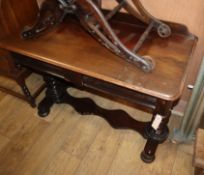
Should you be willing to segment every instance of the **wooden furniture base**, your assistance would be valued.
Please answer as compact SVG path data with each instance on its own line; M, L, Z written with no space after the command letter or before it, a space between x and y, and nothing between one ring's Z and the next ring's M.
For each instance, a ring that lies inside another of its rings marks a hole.
M173 107L173 103L165 100L158 99L123 88L106 82L102 80L96 79L77 73L63 69L53 65L47 64L43 62L39 61L14 53L13 54L17 62L21 64L26 66L31 67L37 71L42 73L47 87L46 94L45 98L39 103L38 108L38 113L40 117L45 117L50 114L51 107L55 104L66 103L70 105L78 112L83 115L93 114L104 118L109 124L115 128L125 128L134 130L141 134L147 141L144 149L141 154L141 159L147 163L151 163L155 158L155 153L158 145L162 143L167 139L169 132L167 125L171 114L171 108ZM120 110L108 110L100 107L92 100L88 98L76 98L70 95L67 91L68 87L73 87L82 89L87 90L94 90L103 94L107 94L112 97L115 98L115 97L123 100L127 100L135 105L140 108L153 114L152 120L148 122L141 122L137 121L124 111ZM152 125L157 115L162 115L162 120L159 125L160 125L156 131L152 126Z
M71 87L75 87L74 84L68 83L56 77L49 75L44 75L44 79L46 83L47 87L46 94L45 98L41 101L38 107L38 112L39 116L44 117L48 115L53 104L57 104L64 103L71 105L76 111L82 115L94 115L99 116L105 119L113 128L120 129L131 129L136 131L141 134L144 138L148 140L144 150L141 154L142 160L147 163L151 163L155 158L155 152L158 145L167 139L169 131L166 125L161 133L156 133L152 130L151 126L151 122L140 122L132 118L129 114L122 110L111 110L105 109L97 105L94 101L89 98L76 98L72 96L67 92L67 88Z

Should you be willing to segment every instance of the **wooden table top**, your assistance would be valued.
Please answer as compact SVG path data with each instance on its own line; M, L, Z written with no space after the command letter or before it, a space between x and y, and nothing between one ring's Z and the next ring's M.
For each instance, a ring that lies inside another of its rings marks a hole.
M12 51L31 57L35 59L67 69L76 72L102 80L142 93L166 100L173 101L178 99L181 95L184 85L187 63L193 52L197 39L193 36L189 34L173 33L171 37L167 39L162 39L153 33L144 44L142 48L139 52L140 55L149 55L155 59L156 63L155 69L150 73L145 73L138 69L137 67L115 55L101 45L87 33L76 23L68 20L65 24L62 24L52 31L36 39L28 40L24 40L19 37L19 35L5 38L0 41L0 47ZM136 26L121 23L114 26L124 30L121 36L122 38L127 32L141 33L141 29Z

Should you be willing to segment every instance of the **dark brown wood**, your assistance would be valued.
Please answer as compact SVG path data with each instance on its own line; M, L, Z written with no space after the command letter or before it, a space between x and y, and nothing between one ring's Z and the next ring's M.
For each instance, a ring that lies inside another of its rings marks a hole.
M147 140L147 142L141 156L144 161L149 163L153 161L155 157L155 153L158 145L166 140L169 132L167 126L172 108L181 95L186 77L186 68L188 61L191 57L197 41L196 37L187 32L186 28L180 25L170 24L172 29L172 36L166 40L158 37L156 33L152 32L144 43L143 47L140 50L138 54L153 57L157 63L155 69L149 74L143 72L131 64L111 53L92 38L83 30L76 20L68 17L65 22L59 25L56 29L49 33L36 39L30 40L22 40L19 36L14 34L4 37L0 41L0 47L12 52L14 57L18 63L32 68L44 74L49 74L49 78L45 78L47 89L46 96L39 106L39 113L42 117L48 115L51 106L55 103L65 102L71 104L80 114L93 113L104 118L112 124L118 121L121 128L123 123L130 128L140 132ZM146 124L142 124L138 127L138 122L133 120L126 113L119 110L110 111L101 108L89 99L77 99L70 96L66 91L66 86L59 85L56 77L63 79L75 86L84 89L93 89L112 96L117 97L135 104L141 109L145 109L153 114L152 120ZM131 33L135 35L129 43L132 47L139 38L145 27L141 22L135 21L126 14L120 14L110 23L114 30L121 32L119 36L121 40ZM117 119L112 116L121 116Z
M168 101L158 99L156 108L153 114L152 120L149 126L146 127L145 133L147 138L147 142L145 146L144 150L141 155L142 160L148 163L152 162L155 158L155 153L158 146L158 144L160 144L162 143L168 138L169 130L167 125L170 117L171 115L171 110L173 106L173 103ZM160 118L161 116L161 121L159 121L157 125L158 125L157 128L153 128L154 123L158 118L158 114Z
M102 1L98 2L85 0L70 1L60 0L44 0L42 4L38 15L38 19L35 25L31 28L27 29L23 31L22 36L24 39L35 38L42 34L45 31L62 22L66 17L71 15L76 17L80 22L82 27L94 37L101 45L105 47L111 51L118 56L122 57L127 61L132 63L145 72L150 72L155 68L154 59L149 56L139 56L137 53L147 38L152 29L155 29L161 38L168 38L171 34L171 29L168 25L161 21L155 18L147 12L140 1L141 0L133 0L133 3L137 9L137 11L130 5L128 1L121 0L117 0L118 5L112 10L105 15L101 5ZM148 26L141 36L135 43L136 43L134 47L128 47L129 45L118 37L117 34L112 27L109 22L122 8L123 8L134 17L139 20L148 24Z
M0 1L0 38L5 37L13 33L19 32L26 23L28 24L36 18L37 13L38 9L37 2L34 0L22 0L21 3L16 3L16 1L14 0L9 0L5 1ZM5 92L27 101L30 105L34 107L35 106L35 102L34 98L39 94L43 87L41 87L38 91L34 93L34 96L31 96L29 91L25 83L25 80L31 73L32 72L24 68L20 70L16 68L12 59L10 55L7 51L1 49L0 52L0 74L16 81L20 86L24 94L24 95L13 91L2 85L0 89Z
M153 72L150 75L139 70L133 65L117 57L102 47L93 39L77 24L70 19L67 22L61 25L54 31L37 39L31 41L23 40L18 36L7 37L7 38L1 40L0 46L7 49L54 65L77 72L85 74L95 78L102 79L108 82L113 83L126 88L143 93L167 100L175 100L179 98L183 89L184 82L186 75L185 68L194 48L196 41L195 37L191 35L174 34L168 40L164 40L153 35L146 42L144 46L140 51L142 55L149 55L154 57L157 65ZM137 37L139 36L136 34L141 32L137 26L127 25L120 23L114 23L115 26L124 30L124 35L131 32L135 32Z
M64 12L59 7L59 5L58 0L45 0L47 1L43 1L42 6L41 4L40 10L38 14L38 17L35 24L31 27L28 27L24 28L24 29L21 35L22 35L22 37L27 39L30 38L36 37L36 35L40 35L41 34L47 30L49 30L58 24L62 21L64 16Z
M82 88L93 92L96 93L100 92L100 95L106 96L108 98L113 98L121 100L121 102L125 102L125 103L129 102L130 105L132 105L136 106L142 110L147 111L145 112L153 113L156 107L156 98L133 91L107 82L102 80L93 78L88 76L65 69L61 68L58 67L53 65L47 64L41 61L31 59L28 57L14 53L12 53L12 54L15 59L17 63L24 65L27 67L33 68L38 72L44 72L48 74L51 74L60 78L64 79L69 82L71 82L78 88Z
M45 117L48 115L53 104L66 103L71 105L81 114L85 115L90 114L94 114L100 116L104 118L115 128L123 128L125 127L139 132L147 141L144 150L141 155L142 160L147 163L151 163L155 158L155 152L159 144L163 143L167 139L169 132L167 126L173 105L173 101L167 101L163 100L143 94L139 94L126 88L122 88L118 86L102 81L104 80L94 79L90 77L64 69L36 60L17 54L13 54L17 62L23 65L34 68L38 71L52 74L43 76L47 86L46 96L41 102L38 107L38 112L41 117ZM71 83L72 86L84 89L89 90L90 88L107 94L113 97L117 97L138 105L140 109L144 109L149 112L153 114L152 121L145 123L139 122L135 120L128 115L124 111L118 110L107 110L102 108L97 105L91 100L86 98L82 99L78 99L71 96L67 93L67 88L71 85L69 84L65 84L62 80L58 80L55 76L57 76ZM162 119L159 124L157 129L153 129L152 125L157 115L161 115Z
M61 79L55 77L47 74L44 74L44 79L47 85L46 96L41 102L38 107L38 114L42 117L46 117L49 113L52 105L56 103L58 104L62 103L66 103L72 106L76 111L82 115L95 115L99 116L103 118L113 127L117 129L130 129L134 130L138 132L144 137L146 137L144 133L145 128L151 123L147 122L141 122L137 121L130 116L129 114L122 110L111 110L105 109L97 105L94 101L89 98L76 98L72 96L68 93L67 88L75 86L73 84L69 84Z
M1 0L0 3L0 38L5 37L13 33L17 33L21 31L24 26L30 24L30 22L35 20L37 15L38 10L38 6L36 0L22 0L21 3L16 3L16 1L14 0Z
M24 67L19 67L19 68L15 65L14 60L9 52L8 52L4 50L0 50L0 76L3 76L15 81L20 87L23 93L15 92L15 91L10 89L3 84L0 85L0 90L4 92L19 98L29 103L32 107L36 107L35 98L41 93L45 86L46 85L42 85L39 89L37 89L32 96L25 82L26 78L27 78L31 75L32 71Z

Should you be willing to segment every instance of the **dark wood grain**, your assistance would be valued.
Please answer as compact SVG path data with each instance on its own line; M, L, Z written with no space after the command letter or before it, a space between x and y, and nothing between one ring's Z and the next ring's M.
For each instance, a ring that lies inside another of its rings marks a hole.
M187 63L193 51L196 42L196 38L192 34L184 35L177 33L173 33L169 39L162 39L152 34L150 38L145 42L143 47L140 52L141 55L149 55L155 59L156 63L156 67L152 73L144 73L131 64L114 55L104 48L93 39L75 22L68 20L64 24L60 25L57 29L37 39L31 40L22 40L18 35L16 36L8 37L0 41L0 46L11 51L17 52L54 65L77 72L82 73L97 78L143 93L167 100L175 100L179 98L182 92L186 75L186 69ZM122 23L115 24L115 26L125 30L122 32L135 31L135 33L140 32L141 29L136 26L130 25L129 26Z

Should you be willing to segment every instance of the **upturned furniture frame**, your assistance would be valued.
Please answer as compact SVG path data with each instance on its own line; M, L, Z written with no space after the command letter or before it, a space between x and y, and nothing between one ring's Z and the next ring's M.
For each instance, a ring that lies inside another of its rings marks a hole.
M139 56L137 53L147 38L152 29L156 30L159 36L163 38L167 38L171 35L171 31L170 27L154 17L147 12L139 0L132 0L133 3L138 10L138 12L129 4L127 0L115 0L118 4L115 8L108 13L104 15L102 8L102 0L45 0L42 5L40 11L36 24L30 29L26 29L22 34L24 39L36 37L46 30L51 28L62 22L67 15L75 15L79 20L82 26L97 40L104 46L120 57L124 58L128 61L131 62L141 69L146 72L151 72L154 68L155 64L154 59L148 56ZM109 22L123 7L127 12L148 25L144 32L136 43L132 48L128 48L128 41L130 41L133 36L129 35L122 41L119 39L117 31L114 31Z

